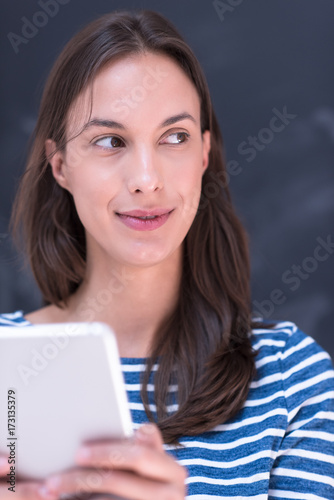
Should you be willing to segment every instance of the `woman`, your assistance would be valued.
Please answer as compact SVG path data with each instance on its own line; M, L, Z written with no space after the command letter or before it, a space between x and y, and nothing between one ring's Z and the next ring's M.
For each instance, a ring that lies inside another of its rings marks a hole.
M328 354L289 322L267 325L251 320L248 254L246 236L231 204L222 155L222 141L203 72L189 47L166 19L156 13L145 11L138 13L111 13L90 24L70 41L54 65L45 88L28 165L19 190L13 219L16 231L22 223L29 259L47 306L24 317L21 312L2 316L2 324L29 325L33 323L99 320L111 325L117 336L134 424L138 430L134 441L107 442L100 446L87 446L78 453L78 468L40 483L19 483L16 498L59 498L61 494L96 493L116 495L131 499L232 498L334 498L333 421L333 372ZM99 481L88 481L93 468L99 475ZM0 486L1 498L10 498L5 485Z

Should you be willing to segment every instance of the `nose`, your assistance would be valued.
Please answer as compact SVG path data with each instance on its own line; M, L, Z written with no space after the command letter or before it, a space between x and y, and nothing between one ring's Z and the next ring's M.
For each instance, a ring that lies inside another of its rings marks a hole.
M136 150L130 160L132 165L128 173L128 188L131 193L140 192L147 194L163 189L163 180L162 173L159 167L157 159L149 147L141 147Z

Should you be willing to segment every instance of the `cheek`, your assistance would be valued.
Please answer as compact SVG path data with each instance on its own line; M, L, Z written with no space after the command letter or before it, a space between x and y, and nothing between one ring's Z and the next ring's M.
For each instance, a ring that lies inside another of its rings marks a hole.
M77 169L81 170L82 166L89 164L91 161L91 151L90 146L86 143L81 141L80 138L76 138L68 143L66 150L66 154L65 158L66 166L70 174L74 173Z
M174 177L176 183L178 183L183 192L189 194L189 191L197 190L201 183L203 171L204 172L202 164L202 149L199 144L183 152L178 158L173 158L172 163L172 174Z
M97 199L105 200L107 196L112 197L114 192L117 191L120 181L119 176L117 176L114 167L106 162L87 153L79 155L80 150L75 150L71 150L68 158L65 174L68 186L74 198L78 199L85 197L86 204L96 203ZM73 161L69 161L71 158Z
M190 225L197 212L199 204L201 192L203 170L200 162L199 162L198 157L183 167L175 178L175 182L177 183L177 190L181 199L183 216L184 223Z
M182 185L182 189L185 194L189 197L201 190L202 176L204 171L202 165L202 155L201 148L196 148L196 151L192 151L192 155L187 158L187 162L185 162L184 166L181 170L180 178L180 182Z
M100 223L104 224L108 217L109 203L113 198L115 194L115 182L111 182L104 176L98 173L98 171L84 165L81 165L72 170L68 178L69 187L72 194L78 215L85 228L89 230Z

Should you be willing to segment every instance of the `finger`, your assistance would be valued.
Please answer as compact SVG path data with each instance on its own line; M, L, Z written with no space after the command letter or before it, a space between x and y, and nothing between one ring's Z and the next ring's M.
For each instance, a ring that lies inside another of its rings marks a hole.
M10 470L10 466L8 463L8 457L2 456L0 456L0 477L6 476L9 472Z
M135 439L140 442L145 443L148 445L153 447L158 450L163 450L163 439L160 431L158 427L154 424L150 423L151 424L147 424L141 425L135 434Z
M13 498L16 500L56 500L59 496L55 494L50 492L45 492L44 496L41 495L40 490L41 484L36 482L17 482L14 487L14 490L8 490L9 484L4 484L0 483L0 496L1 500L13 500Z
M143 444L135 440L136 441L124 441L117 443L106 443L86 446L81 448L78 453L76 458L77 464L87 466L85 467L114 469L131 471L143 476L159 481L164 481L168 482L174 478L177 480L184 477L184 473L183 468L175 461L173 457L162 451L158 451L154 448Z
M0 458L0 477L4 479L0 479L0 500L13 500L13 492L15 496L15 500L39 500L43 498L45 500L53 500L57 498L54 494L46 496L41 496L39 489L41 487L41 483L34 481L27 481L13 480L10 482L8 477L7 476L11 471L11 467L8 461L8 457L1 455Z
M165 499L174 500L184 500L186 491L184 481L171 483L156 481L139 476L130 472L121 471L81 469L76 471L52 477L46 480L46 487L49 491L58 495L65 494L71 494L78 495L85 492L111 494L126 498L129 500L161 500Z

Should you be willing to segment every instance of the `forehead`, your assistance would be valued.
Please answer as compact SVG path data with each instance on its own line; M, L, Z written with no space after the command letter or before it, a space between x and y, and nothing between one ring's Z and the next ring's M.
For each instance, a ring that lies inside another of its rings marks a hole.
M160 123L169 116L185 111L191 114L200 122L200 100L195 86L180 66L171 58L163 54L151 53L128 56L112 62L100 70L90 86L80 94L71 108L68 119L68 128L79 127L88 121L89 117L111 119L122 123L127 128L141 126L145 118L145 125Z

